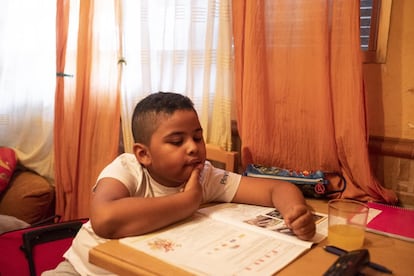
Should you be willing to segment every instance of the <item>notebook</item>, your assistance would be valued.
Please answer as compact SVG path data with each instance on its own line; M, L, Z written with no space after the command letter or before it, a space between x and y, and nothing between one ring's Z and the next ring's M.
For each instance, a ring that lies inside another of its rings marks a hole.
M403 208L401 207L383 204L372 202L367 203L370 209L370 217L365 230L372 232L389 236L412 242L414 242L414 209Z

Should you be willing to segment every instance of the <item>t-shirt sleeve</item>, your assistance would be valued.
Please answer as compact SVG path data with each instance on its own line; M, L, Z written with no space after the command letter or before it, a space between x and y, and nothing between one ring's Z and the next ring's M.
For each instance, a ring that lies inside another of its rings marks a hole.
M136 160L134 155L123 154L119 156L111 163L104 168L101 172L97 179L97 181L92 190L94 190L99 180L106 178L112 178L116 179L126 186L129 192L130 196L135 195L138 185L138 180L143 178L143 172L142 168Z
M206 161L203 171L201 175L201 184L203 187L203 203L214 202L231 202L239 186L241 176L242 175L216 168L212 166L210 162Z

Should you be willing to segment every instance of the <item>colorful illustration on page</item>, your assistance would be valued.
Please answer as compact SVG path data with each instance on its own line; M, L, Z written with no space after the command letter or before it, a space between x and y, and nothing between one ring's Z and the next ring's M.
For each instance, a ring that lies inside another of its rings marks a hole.
M173 251L178 247L181 247L181 244L177 244L171 240L167 239L160 238L156 238L156 239L148 241L147 245L148 245L151 250L158 251L168 252Z

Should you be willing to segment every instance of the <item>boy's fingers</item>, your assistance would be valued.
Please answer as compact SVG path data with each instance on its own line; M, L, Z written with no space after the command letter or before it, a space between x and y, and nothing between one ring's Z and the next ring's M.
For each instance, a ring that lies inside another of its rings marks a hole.
M201 168L203 167L199 166L196 166L192 171L190 176L187 182L187 184L192 183L199 183Z
M190 179L193 178L197 178L198 181L198 178L200 175L201 168L198 166L197 167L193 167L195 168L192 170L191 176L190 174Z
M293 231L300 239L307 240L311 239L314 235L316 230L316 226L313 217L312 213L308 210L303 211L297 213L296 212L297 216L292 216L296 219L289 221L289 225Z
M295 232L295 233L300 239L305 240L309 240L313 238L315 234L315 233L314 229L310 228L311 229L305 229L298 231Z
M286 224L290 227L291 227L291 224L297 220L299 218L303 216L308 212L310 213L306 206L300 207L295 206L286 216L285 219Z

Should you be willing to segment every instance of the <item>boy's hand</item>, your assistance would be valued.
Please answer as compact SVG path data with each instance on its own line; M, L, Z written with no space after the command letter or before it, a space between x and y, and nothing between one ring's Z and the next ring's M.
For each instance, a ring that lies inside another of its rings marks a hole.
M313 215L306 205L301 204L299 205L294 205L285 215L285 222L288 227L295 233L297 237L303 240L308 240L312 239L315 234L316 228L314 220Z
M195 200L197 200L201 205L202 197L202 189L200 183L200 174L201 170L203 167L199 165L200 166L195 167L192 172L184 188L184 192L190 192L194 194Z

